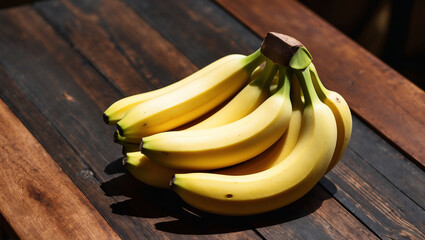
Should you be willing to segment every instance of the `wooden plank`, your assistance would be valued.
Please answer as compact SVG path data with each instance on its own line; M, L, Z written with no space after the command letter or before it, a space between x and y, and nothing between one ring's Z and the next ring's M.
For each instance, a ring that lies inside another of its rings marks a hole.
M104 215L112 222L114 214L118 218L122 216L130 218L130 226L114 225L114 229L122 236L130 235L137 240L136 234L148 239L174 239L178 237L184 239L191 239L196 238L195 234L204 234L206 228L203 222L191 222L186 213L180 210L180 202L172 200L172 204L164 200L178 199L173 193L156 192L127 175L121 178L121 174L110 174L104 171L106 166L121 156L119 146L113 143L110 137L113 128L104 124L101 120L102 106L106 105L111 99L120 97L118 92L101 77L88 65L44 22L42 18L29 8L21 8L0 12L0 21L8 25L0 30L0 38L3 43L0 47L0 64L23 95L28 98L41 113L49 124L59 133L78 155L89 168L83 173L89 175L93 174L100 183L102 188L108 196L113 196L113 203L109 206L113 214ZM257 234L248 228L233 232L223 234L219 232L209 234L206 238L219 238L223 235L230 239L248 238L255 239L259 238ZM163 231L156 230L156 224L163 222L171 222L179 219L186 219L178 224L178 229L169 228ZM97 94L102 91L109 92L111 98L94 98L89 96L88 91ZM91 199L100 205L105 203L103 199L97 199L98 190L95 194L85 192ZM77 169L70 169L69 175L80 174ZM44 139L44 145L52 145L52 140ZM116 180L120 180L120 185L107 184ZM177 234L176 230L185 230L185 235ZM92 83L104 83L102 88ZM72 157L66 161L75 161ZM113 192L122 193L114 196ZM22 108L19 104L16 108ZM158 57L167 57L163 55Z
M207 0L197 1L169 1L165 4L155 1L123 0L147 22L155 28L163 36L174 45L178 47L196 66L201 67L206 65L219 58L232 53L249 54L256 50L260 47L262 40L256 37L252 37L251 31L237 21L224 10Z
M172 45L165 41L157 41L163 37L124 4L118 1L108 1L107 5L100 1L59 1L54 4L50 2L41 2L34 4L35 9L47 19L62 36L72 42L74 48L79 52L105 77L114 81L110 82L119 89L123 94L130 95L161 87L176 81L188 75L196 70L190 61L176 51ZM151 61L159 57L156 55L163 55L161 61Z
M295 37L305 44L314 57L314 61L325 85L329 88L340 92L348 102L353 111L365 120L384 136L391 141L418 164L425 167L425 92L386 65L381 61L317 16L298 2L290 0L285 1L273 0L265 4L255 0L243 1L239 0L233 1L215 0L222 6L250 28L257 34L262 37L269 31L281 32Z
M381 175L364 160L351 149L348 149L342 161L325 177L330 181L322 181L323 186L335 195L333 196L352 212L376 234L381 238L397 239L401 238L416 239L425 239L425 230L422 225L425 221L425 210L418 205L390 182L386 177ZM423 177L417 184L423 185L425 180Z
M33 104L26 97L0 66L0 96L14 113L18 116L25 126L43 146L49 154L92 203L99 213L107 219L109 224L115 229L120 237L124 239L146 239L139 228L128 216L114 214L111 210L110 206L118 202L116 199L106 196L104 191L98 186L101 184L91 169L84 161L81 157L63 137L60 133L55 130L49 122ZM114 173L107 173L118 177L123 171ZM139 229L138 232L132 229Z
M4 102L0 100L0 119L3 124L0 126L1 132L14 134L0 134L1 147L0 156L0 187L2 191L0 198L0 213L20 239L120 239L89 201L67 176L36 140L13 114Z
M316 185L309 193L299 200L288 206L271 213L260 216L260 218L251 220L259 233L260 233L267 239L377 239L377 237L343 207L327 192L320 185Z
M407 157L402 154L394 147L389 144L365 124L357 118L353 118L353 131L351 140L349 146L355 153L361 157L364 161L387 179L397 188L423 209L425 209L425 172L416 165L410 161Z
M339 216L335 217L334 212L328 210L330 208L324 208L323 210L319 211L321 216L327 216L327 218L331 218L331 217L341 224L341 226L334 227L330 227L330 225L323 222L317 222L317 216L314 214L300 221L300 224L290 226L288 223L287 228L293 228L294 232L297 228L302 232L302 227L307 226L312 226L317 230L316 236L319 236L318 232L323 233L322 238L330 238L332 233L338 232L339 236L346 234L358 234L360 235L365 234L368 236L372 234L352 216L345 211L341 210ZM62 22L76 22L81 21L78 19L84 19L88 18L87 16L94 15L102 16L101 19L107 16L102 11L98 11L97 8L87 8L86 5L75 1L76 2L72 2L73 8L69 10L68 11L83 13L88 14L85 16L76 16L67 12L65 7L70 3L62 4L55 3L54 9L58 12L62 12L61 16L74 16L72 17L58 20L53 17L51 6L46 7L46 3L37 6L37 10L39 11L52 22L54 26L59 29L63 29ZM217 21L217 19L222 19L221 24L226 23L229 27L229 23L233 19L221 12L218 18L211 17L210 15L215 15L215 10L209 13L202 9L203 4L195 5L198 8L196 12L202 12L201 16L204 16L205 20L200 20L194 21L194 19L189 19L190 22L183 22L179 24L184 26L189 24L195 28L203 29L208 32L212 33L214 29L209 30L207 31L208 27L201 25L208 21ZM157 4L153 2L148 4L151 9L150 13L166 12L172 9L175 14L179 16L185 15L187 10L187 5L186 7L180 2L178 6L170 5L166 8L164 8L163 4ZM170 228L179 229L179 233L188 233L190 230L177 227L180 221L168 223L158 223L157 227L160 227L169 231L170 231ZM204 224L208 222L207 232L217 232L218 229L222 229L224 227L217 226L217 223L207 218L207 220L203 220ZM115 210L124 214L136 214L137 217L144 214L139 215L136 213L127 212L119 209L128 209L122 206L131 205L133 201L127 201L123 203L114 205ZM205 43L207 37L200 35L201 36L196 35L196 40L190 39L190 45L201 45ZM215 46L225 46L224 41L226 40L219 40L224 42L220 44L205 45L204 47L208 47L210 52L216 53L222 51ZM184 49L185 47L180 45L183 43L188 44L181 38L180 40L178 35L173 35L173 39L169 39L175 44L179 44L179 49ZM101 6L100 9L107 9L110 3L100 1L95 4L97 6ZM149 21L154 24L157 20L155 17L145 13L142 17L146 18ZM114 188L122 190L112 179L110 183L105 183L105 186L109 186L109 188ZM194 54L191 58L195 58L197 65L202 66L202 62L205 56L196 57ZM239 37L239 39L235 39L234 42L242 43L237 48L240 48L249 44L244 44L245 38ZM166 35L168 30L169 29L164 30L163 26L157 24L156 27L160 30L162 35ZM333 204L327 205L333 207L336 209L344 209L334 201L336 200L331 200ZM260 42L257 38L251 36L250 38L246 38L248 42L258 42L257 48ZM79 35L79 29L71 29L71 32L66 35ZM229 34L235 31L225 31L228 33L228 37L221 37L221 39L235 38L235 35ZM236 226L234 227L226 227L230 229L245 229L244 226ZM339 232L339 229L351 229L350 233ZM78 43L74 43L75 39L69 39L73 45L78 45ZM183 2L193 7L195 6L191 2ZM122 7L117 7L122 10L120 11L122 14L126 14ZM133 6L138 6L136 2L132 2ZM182 19L188 19L179 17L178 21L182 21ZM142 11L140 7L144 7L139 5L138 11ZM77 7L81 9L77 11L73 9ZM118 191L117 195L122 195L122 192ZM102 26L106 29L111 29L113 28ZM244 30L246 35L249 35L248 31ZM163 24L168 25L169 23L163 21ZM242 51L249 52L249 48ZM171 17L168 21L174 21ZM179 8L181 12L175 11ZM233 52L237 51L236 46ZM169 227L174 225L172 224L176 224L175 227ZM124 195L133 195L128 193L127 193ZM110 35L114 35L114 33L109 33ZM354 230L362 229L359 231L354 231ZM224 20L222 16L226 16ZM79 23L83 25L87 23ZM202 228L202 224L198 227ZM225 52L220 53L225 55ZM273 231L272 228L268 231ZM198 28L196 24L200 25ZM180 207L174 206L178 209ZM90 40L86 41L90 43ZM329 229L333 229L330 232Z

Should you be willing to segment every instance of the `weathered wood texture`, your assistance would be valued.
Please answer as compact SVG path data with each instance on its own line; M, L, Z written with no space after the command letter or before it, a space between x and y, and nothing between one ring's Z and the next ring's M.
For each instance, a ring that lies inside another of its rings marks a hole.
M181 208L182 202L172 193L155 190L140 183L128 175L122 175L123 168L115 163L121 156L120 147L112 142L113 128L102 123L101 113L111 102L112 98L118 99L122 96L83 58L55 33L53 29L37 14L29 8L24 8L7 10L0 13L0 20L9 27L0 29L0 38L3 44L0 46L1 66L11 80L2 81L2 89L9 89L1 95L29 122L33 122L26 114L25 109L31 109L31 104L41 113L31 112L31 116L43 115L40 120L48 122L48 130L29 124L44 146L56 154L54 159L62 164L68 175L73 176L76 184L83 189L98 210L121 236L126 239L175 239L177 236L184 239L198 238L194 234L202 235L209 231L210 238L218 238L222 235L230 239L249 238L255 239L259 236L248 227L221 232L214 222L195 221ZM63 154L52 145L65 142L72 150L62 147ZM161 57L166 57L168 53L164 52L155 62L160 62ZM155 230L157 224L164 226L162 231ZM54 134L50 140L43 131ZM29 98L30 106L21 103L27 102L22 98ZM104 97L92 97L101 93L103 91ZM89 181L98 181L97 186ZM59 136L64 139L55 142ZM80 164L87 166L82 170ZM116 167L111 170L110 163ZM167 222L179 224L166 225ZM16 96L21 96L16 103Z
M233 218L216 216L197 211L184 203L172 192L151 188L139 182L126 173L120 164L121 148L112 142L114 127L105 125L100 114L114 101L124 96L164 86L180 79L220 57L232 53L248 54L259 48L262 36L254 34L218 5L208 0L160 1L61 0L57 1L42 1L30 6L0 11L0 96L37 139L68 176L72 179L119 236L125 239L293 239L364 239L412 237L423 238L424 201L425 185L416 185L425 179L424 172L355 116L352 141L340 164L332 171L307 195L293 204L274 212L246 218ZM328 84L328 76L338 77L343 73L319 72L329 88L339 90L337 85ZM314 49L315 42L308 43L299 38L311 49L316 60L323 59Z
M2 193L0 197L0 212L19 239L120 239L105 220L44 149L13 114L4 102L0 100L0 121L2 122L0 140L1 149L0 154L0 186Z
M216 46L226 46L229 42L227 39L235 39L229 43L233 47L232 42L237 42L241 44L234 44L233 48L227 51L236 52L248 52L252 51L252 47L243 47L248 46L254 42L258 42L257 48L261 40L253 36L247 31L239 27L235 21L214 5L209 6L205 6L205 3L197 5L187 1L171 4L166 7L159 3L149 2L150 11L146 11L141 16L151 23L161 21L155 13L161 12L173 12L177 15L187 15L188 5L202 13L203 19L184 18L174 19L170 19L167 21L183 21L180 26L190 25L212 34L214 29L207 30L209 21L218 22L216 24L227 25L227 28L233 28L242 34L234 36L229 30L227 37L222 37L216 41L215 45L205 45L208 36L197 35L196 39L186 39L176 34L172 36L169 40L180 49L183 49L185 54L190 55L190 48L185 48L186 45L198 45L208 49L209 52L224 55L229 53L221 50ZM78 41L84 40L84 36L80 29L76 28L65 28L69 25L88 25L90 21L93 28L104 28L107 32L109 36L115 35L113 27L107 27L112 23L104 22L91 22L88 16L93 15L99 15L103 19L109 14L119 14L113 11L105 11L105 9L120 9L119 13L124 15L131 14L126 12L125 6L116 3L112 4L107 1L93 1L88 4L82 4L77 1L69 1L62 3L57 3L53 5L48 3L41 3L36 5L36 9L60 32L67 32L61 34L75 46L79 45ZM342 235L347 234L353 234L357 236L364 234L371 235L353 216L346 212L335 217L336 222L344 223L345 227L331 226L327 223L314 220L317 218L316 214L306 217L305 219L299 220L297 224L288 224L285 226L286 230L291 229L288 233L299 234L303 232L309 234L303 228L307 227L316 229L316 237L322 233L322 238L337 238ZM311 209L315 209L314 205L323 200L323 198L317 196L330 196L324 193L322 188L318 193L312 195L311 199L305 203ZM190 56L197 65L202 66L205 56L202 54L194 55ZM168 22L162 22L163 26L156 23L155 27L161 31L161 35L168 35L164 28ZM330 199L331 204L327 205L341 210L341 214L346 211L334 200ZM137 2L131 2L132 6L140 12L144 10L140 7L146 6L146 2L139 6ZM276 234L281 234L285 232L280 227L275 229L272 227L267 230ZM330 219L330 211L325 208L317 211ZM237 224L238 226L228 227L227 231L246 228L251 225L246 226ZM279 219L282 222L292 214L286 214L286 217L277 217L280 215L275 213L275 219ZM214 232L217 231L221 232L220 228L216 226L206 231ZM93 55L86 49L81 49L81 53L85 55ZM301 210L293 214L308 214L308 210ZM143 36L132 36L136 39L143 41ZM101 6L98 8L94 8L86 7L92 5ZM158 226L174 226L171 224L161 224ZM205 10L212 7L214 11L209 12ZM98 61L99 58L93 57L91 61ZM81 36L81 38L72 38L68 36ZM246 41L242 36L250 36ZM178 230L182 233L188 230L180 229ZM352 231L344 231L340 229L352 229ZM359 231L354 231L354 229L364 229ZM89 39L83 42L92 42ZM218 12L218 17L213 15ZM205 220L204 224L211 221ZM105 36L104 41L109 40ZM93 62L93 66L99 65ZM259 220L251 220L256 223ZM72 24L77 21L79 24ZM274 224L280 223L277 220ZM134 26L139 28L144 26ZM111 81L116 81L112 77ZM58 11L61 15L57 16ZM288 209L284 210L285 214ZM126 46L130 46L127 42ZM118 44L118 48L122 49ZM135 214L130 212L127 214ZM340 219L341 216L345 220Z
M276 0L267 1L267 5L261 1L250 0L246 1L239 0L233 1L215 0L222 6L262 38L269 31L281 32L293 36L301 41L307 47L314 57L314 62L323 81L326 86L341 93L346 99L353 111L366 121L383 136L387 138L424 168L425 164L425 92L392 69L309 10L297 1L289 0L284 1Z

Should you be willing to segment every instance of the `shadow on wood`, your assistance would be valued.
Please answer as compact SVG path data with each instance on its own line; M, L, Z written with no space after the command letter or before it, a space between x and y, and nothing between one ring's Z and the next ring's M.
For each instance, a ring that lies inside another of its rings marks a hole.
M332 197L333 193L327 195L321 186L317 185L307 194L297 201L287 206L272 212L250 216L237 217L215 215L201 211L190 206L180 199L177 194L169 190L154 188L142 183L128 173L126 173L100 185L105 194L112 197L117 196L128 198L120 202L115 203L110 206L112 212L116 214L142 218L163 218L167 217L164 221L155 223L155 228L161 231L178 234L211 234L235 232L276 225L296 220L307 216L316 211L322 204L326 200ZM120 163L121 159L117 159L105 168L106 174L113 174L125 172L124 166ZM334 184L324 177L322 180L329 186ZM330 189L336 190L336 186Z

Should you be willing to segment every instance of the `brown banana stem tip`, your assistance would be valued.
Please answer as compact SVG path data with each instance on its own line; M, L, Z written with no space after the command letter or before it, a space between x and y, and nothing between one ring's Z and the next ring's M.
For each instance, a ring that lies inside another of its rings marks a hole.
M171 189L172 189L174 185L175 176L174 174L170 180L169 184Z
M268 58L274 62L282 66L288 66L291 59L293 55L297 52L298 48L302 47L304 45L300 41L290 36L279 33L273 32L269 32L265 37L262 43L261 48L261 52L264 56Z
M142 151L143 145L143 140L141 140L141 142L139 146L139 150Z
M103 121L107 124L109 124L109 118L104 112L103 114Z
M127 161L127 156L124 156L122 160L122 165L126 165Z

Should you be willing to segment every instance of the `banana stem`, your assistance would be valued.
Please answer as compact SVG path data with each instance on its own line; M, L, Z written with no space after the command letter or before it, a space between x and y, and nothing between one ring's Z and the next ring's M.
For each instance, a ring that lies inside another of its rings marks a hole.
M253 80L251 84L257 86L262 89L263 88L269 89L268 90L270 94L270 87L271 83L275 76L278 69L278 65L274 63L274 62L267 58L266 59L266 64L264 68L258 77L254 80Z
M245 69L247 69L247 71L252 73L261 63L265 61L266 57L261 53L261 49L258 49L253 53L245 57L244 61L246 64Z
M327 94L328 94L329 90L325 88L323 84L320 80L319 76L315 67L313 63L311 63L309 67L310 71L310 73L312 76L312 80L315 88L320 99L325 99Z
M295 70L295 72L300 84L304 95L305 101L305 105L311 105L316 102L320 100L317 94L313 84L310 72L310 70L308 67L302 70Z
M290 94L291 84L291 80L293 73L292 69L288 67L279 66L279 73L278 92L283 92L281 93L285 96L289 96Z

